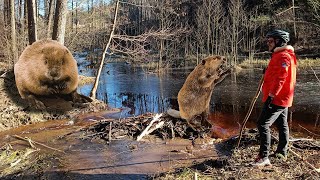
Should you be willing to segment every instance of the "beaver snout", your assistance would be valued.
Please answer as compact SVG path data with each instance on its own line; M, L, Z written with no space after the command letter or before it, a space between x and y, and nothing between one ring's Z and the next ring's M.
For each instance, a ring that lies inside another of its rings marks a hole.
M60 78L60 73L58 68L52 68L52 70L51 68L47 74L48 77L53 80L56 80Z
M50 74L51 77L57 77L58 76L58 72L54 71L51 71Z

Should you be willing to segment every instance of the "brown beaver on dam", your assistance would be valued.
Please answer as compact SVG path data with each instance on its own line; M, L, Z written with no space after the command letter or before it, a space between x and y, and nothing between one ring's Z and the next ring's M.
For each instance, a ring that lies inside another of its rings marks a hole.
M189 74L183 86L180 90L178 94L179 111L171 109L168 109L167 113L171 116L177 118L181 118L187 120L188 124L196 131L195 127L202 129L202 125L208 126L207 118L209 111L209 106L211 98L212 93L215 86L219 83L231 72L231 68L227 66L227 62L225 57L221 56L210 56L204 59L203 59L201 63L197 65L193 71ZM198 120L200 116L200 122Z
M50 97L71 95L71 100L76 103L80 103L91 102L91 99L77 93L78 79L78 74L77 63L68 49L57 41L51 40L39 40L30 45L25 48L14 67L15 80L20 96L27 101L37 109L44 109L47 107L36 97L41 96L46 96Z

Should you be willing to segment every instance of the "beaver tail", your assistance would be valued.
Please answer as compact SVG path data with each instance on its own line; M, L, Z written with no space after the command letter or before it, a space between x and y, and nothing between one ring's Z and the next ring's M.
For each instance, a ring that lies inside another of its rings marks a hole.
M167 114L175 118L181 118L180 113L179 111L175 110L170 108L170 109L167 110Z

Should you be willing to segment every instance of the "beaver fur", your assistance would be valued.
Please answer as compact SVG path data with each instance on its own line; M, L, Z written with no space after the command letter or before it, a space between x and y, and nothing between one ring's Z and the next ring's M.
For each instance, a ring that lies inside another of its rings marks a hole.
M224 56L210 56L204 59L203 59L201 63L197 65L193 71L189 74L183 86L178 93L178 97L179 111L171 109L168 110L167 113L172 116L178 118L178 117L186 120L192 128L192 121L195 117L200 116L201 120L206 120L209 112L209 106L211 98L212 93L215 86L219 83L230 73L231 69L227 67L227 62Z
M26 99L32 105L34 105L36 109L44 109L45 105L35 96L69 95L71 95L73 102L86 102L91 101L91 99L77 93L78 79L78 74L77 63L68 49L57 41L45 39L37 41L25 48L14 67L15 81L20 95L22 99Z

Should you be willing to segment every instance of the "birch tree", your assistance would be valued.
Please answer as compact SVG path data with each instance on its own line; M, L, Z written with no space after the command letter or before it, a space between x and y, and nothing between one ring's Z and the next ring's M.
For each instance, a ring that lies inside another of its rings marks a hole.
M17 45L16 34L16 28L15 23L16 25L15 16L15 4L14 0L10 0L10 18L11 34L11 48L13 56L13 59L15 63L18 59Z

